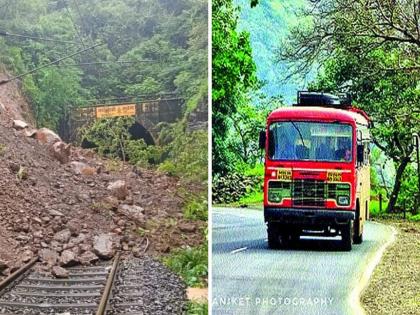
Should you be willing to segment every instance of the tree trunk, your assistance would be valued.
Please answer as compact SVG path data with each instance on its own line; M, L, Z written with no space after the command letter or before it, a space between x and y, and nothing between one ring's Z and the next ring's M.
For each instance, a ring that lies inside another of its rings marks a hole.
M397 201L401 186L401 180L404 172L407 166L410 161L410 157L408 156L409 157L404 157L401 162L397 169L396 175L392 192L389 201L388 206L386 211L389 213L394 212L395 208L394 210Z

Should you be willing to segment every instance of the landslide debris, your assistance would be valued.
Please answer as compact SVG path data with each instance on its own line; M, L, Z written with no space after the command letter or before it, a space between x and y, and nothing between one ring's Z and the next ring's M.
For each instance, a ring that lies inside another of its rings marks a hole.
M151 254L164 253L175 247L186 245L194 246L202 241L201 229L205 223L185 220L182 211L183 199L178 195L179 181L175 178L147 169L135 169L131 166L121 163L116 171L108 166L110 162L96 155L91 151L77 148L63 142L55 133L45 128L36 131L23 117L14 107L27 108L27 105L12 105L14 101L24 101L16 94L4 91L4 87L0 87L0 102L2 106L0 113L0 279L8 275L35 256L39 256L43 264L42 270L51 272L58 277L66 277L61 267L93 263L101 259L111 259L117 249L140 256L146 251Z

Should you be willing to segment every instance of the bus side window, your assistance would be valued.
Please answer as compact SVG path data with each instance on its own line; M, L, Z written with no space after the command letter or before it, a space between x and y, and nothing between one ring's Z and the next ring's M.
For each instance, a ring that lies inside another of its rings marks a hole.
M370 152L369 142L365 142L364 145L364 164L369 166L370 162L369 158Z
M361 165L364 164L365 152L365 147L363 143L358 143L357 146L357 153L356 157L357 161L357 165Z

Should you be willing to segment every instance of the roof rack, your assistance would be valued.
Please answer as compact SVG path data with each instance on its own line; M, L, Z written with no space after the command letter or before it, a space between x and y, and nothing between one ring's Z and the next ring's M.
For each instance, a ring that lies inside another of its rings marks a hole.
M344 108L348 108L352 107L352 103L351 96L347 94L348 95L342 95L338 96L328 93L320 92L298 91L297 98L297 104L294 106L318 106L327 107Z

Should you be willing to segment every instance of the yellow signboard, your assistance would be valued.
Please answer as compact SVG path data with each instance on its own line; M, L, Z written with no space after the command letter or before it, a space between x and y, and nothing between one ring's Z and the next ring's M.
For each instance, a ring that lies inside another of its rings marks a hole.
M278 178L280 180L291 180L292 178L292 170L290 169L278 169L277 179Z
M123 104L121 105L96 107L96 118L108 118L112 117L129 116L135 116L136 114L136 105L134 104Z

